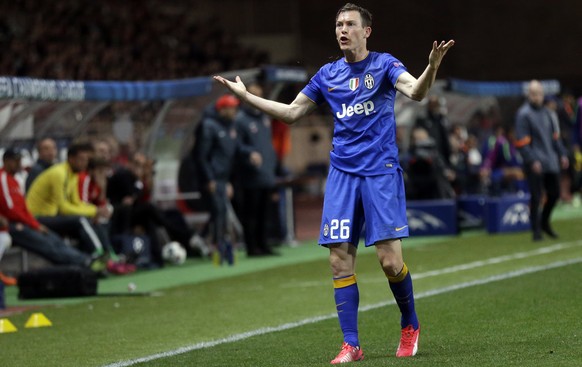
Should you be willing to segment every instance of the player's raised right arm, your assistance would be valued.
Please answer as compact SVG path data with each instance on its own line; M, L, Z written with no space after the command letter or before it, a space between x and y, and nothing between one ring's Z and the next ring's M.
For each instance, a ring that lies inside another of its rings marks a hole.
M235 83L220 76L214 76L214 79L224 85L234 93L238 98L269 115L286 123L291 124L312 111L316 108L316 104L300 92L291 104L287 104L274 101L259 97L248 92L242 80L237 75Z

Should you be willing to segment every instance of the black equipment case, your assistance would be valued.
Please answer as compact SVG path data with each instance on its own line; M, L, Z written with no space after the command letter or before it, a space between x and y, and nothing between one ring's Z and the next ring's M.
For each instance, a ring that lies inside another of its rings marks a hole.
M19 296L20 299L55 298L68 297L77 297L92 296L97 294L97 289L98 279L97 274L89 269L73 266L57 266L47 268L39 269L20 274L18 278Z

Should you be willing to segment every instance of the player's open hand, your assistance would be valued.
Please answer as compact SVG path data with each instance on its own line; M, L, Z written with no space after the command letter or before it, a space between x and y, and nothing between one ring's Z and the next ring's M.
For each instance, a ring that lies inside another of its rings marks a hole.
M454 46L455 42L454 40L449 40L448 42L442 41L438 45L436 40L433 42L433 46L429 56L429 65L434 68L438 69L443 58L449 49Z
M214 76L213 78L217 81L224 85L237 96L241 99L243 99L244 95L245 95L247 90L246 87L239 76L236 76L235 82L230 81L220 76Z

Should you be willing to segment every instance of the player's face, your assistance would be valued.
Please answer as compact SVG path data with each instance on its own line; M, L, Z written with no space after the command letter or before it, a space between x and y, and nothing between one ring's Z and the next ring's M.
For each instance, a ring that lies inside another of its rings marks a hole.
M340 13L336 21L336 38L342 51L354 51L366 47L366 42L371 32L371 27L363 27L360 13L356 11L348 11Z

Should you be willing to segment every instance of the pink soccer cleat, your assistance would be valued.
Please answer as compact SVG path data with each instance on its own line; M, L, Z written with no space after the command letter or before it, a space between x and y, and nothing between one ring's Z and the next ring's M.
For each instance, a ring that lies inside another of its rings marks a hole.
M414 331L413 325L409 325L401 330L401 337L399 345L396 354L397 357L409 357L413 356L417 353L418 347L418 343L420 331L420 327Z
M348 344L345 341L342 345L342 348L340 352L331 362L331 364L337 364L363 360L364 356L363 352L359 346L355 347Z

